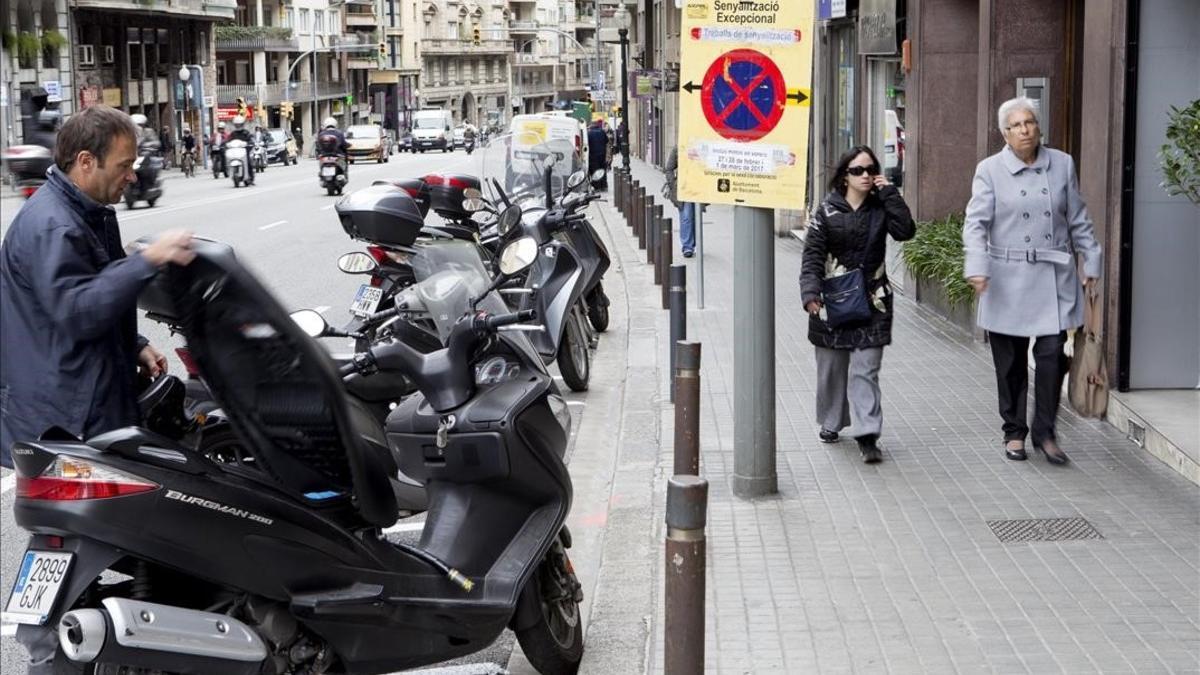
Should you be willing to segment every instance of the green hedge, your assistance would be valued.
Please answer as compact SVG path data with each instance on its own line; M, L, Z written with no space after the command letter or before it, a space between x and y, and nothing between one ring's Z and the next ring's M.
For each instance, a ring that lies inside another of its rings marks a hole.
M1171 105L1168 113L1169 123L1166 130L1166 143L1161 148L1159 156L1164 179L1161 185L1169 195L1182 195L1194 203L1200 204L1200 98L1181 109Z
M265 39L290 40L293 36L292 29L284 27L227 25L221 25L214 28L214 38L218 41Z
M901 254L911 275L922 282L943 287L947 301L951 308L970 305L974 300L974 291L963 277L964 261L962 238L963 214L953 214L944 219L917 223L916 237L904 244Z

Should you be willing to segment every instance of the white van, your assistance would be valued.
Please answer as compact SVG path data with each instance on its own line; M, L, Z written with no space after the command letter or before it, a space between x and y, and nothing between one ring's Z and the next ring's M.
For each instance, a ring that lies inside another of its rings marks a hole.
M439 149L449 153L453 148L452 114L449 110L435 109L423 109L412 113L412 146L415 151L423 152L429 149Z
M902 185L904 150L905 141L903 128L899 122L898 116L895 110L887 109L885 113L883 133L883 148L884 152L883 165L884 172L891 182L898 187Z

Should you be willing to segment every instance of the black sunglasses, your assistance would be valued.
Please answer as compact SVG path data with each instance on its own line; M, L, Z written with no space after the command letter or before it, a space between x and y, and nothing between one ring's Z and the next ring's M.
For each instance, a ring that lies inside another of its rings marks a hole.
M847 169L847 174L854 176L860 176L867 174L874 176L879 174L879 168L873 165L868 167L858 166L852 166Z

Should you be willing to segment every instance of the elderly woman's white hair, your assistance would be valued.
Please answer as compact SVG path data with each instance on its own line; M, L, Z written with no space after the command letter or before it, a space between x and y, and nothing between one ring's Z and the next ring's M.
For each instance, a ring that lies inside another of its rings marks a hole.
M1003 132L1007 130L1007 122L1009 115L1015 111L1020 110L1024 110L1029 112L1033 115L1034 119L1039 121L1037 103L1028 97L1020 96L1003 102L999 107L997 114L998 127Z

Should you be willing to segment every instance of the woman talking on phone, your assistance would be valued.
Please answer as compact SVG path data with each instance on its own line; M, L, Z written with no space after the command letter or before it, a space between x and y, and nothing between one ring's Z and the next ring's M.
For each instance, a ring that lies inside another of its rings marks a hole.
M916 228L907 205L896 188L882 174L879 161L869 146L856 146L841 157L831 181L829 193L810 216L800 278L802 304L810 316L808 336L815 349L817 372L816 412L821 442L837 443L841 429L851 425L864 462L873 464L883 460L877 441L883 428L879 376L883 347L891 342L893 298L885 269L887 236L899 242L913 238Z

